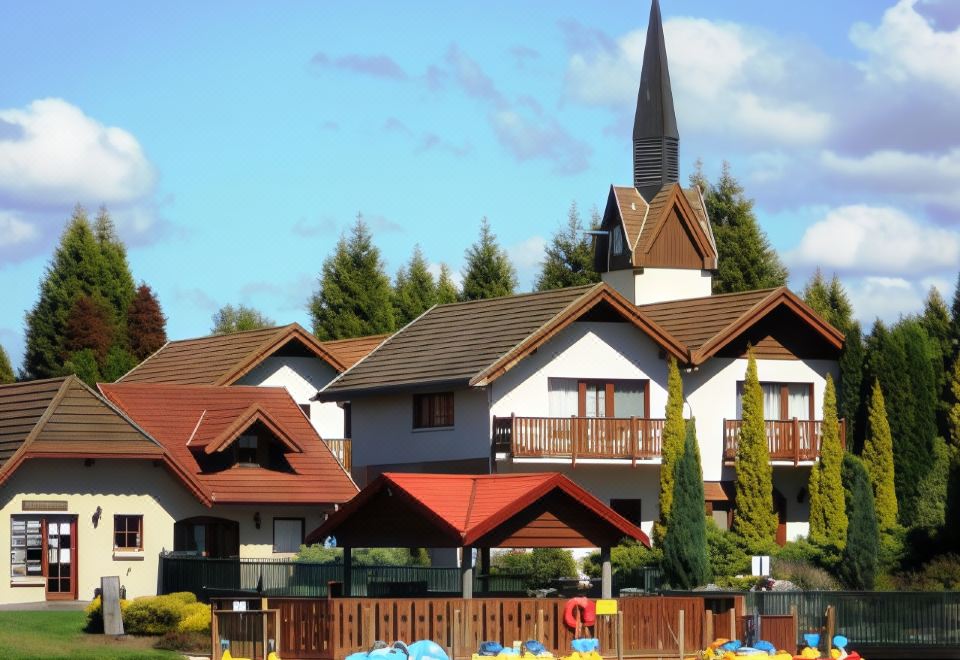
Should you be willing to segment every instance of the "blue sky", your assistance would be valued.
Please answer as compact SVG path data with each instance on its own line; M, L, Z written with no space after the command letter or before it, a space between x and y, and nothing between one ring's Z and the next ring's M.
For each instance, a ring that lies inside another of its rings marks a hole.
M649 5L645 2L327 3L66 3L6 3L0 36L0 341L19 364L23 348L23 320L72 205L108 206L127 242L133 274L157 290L174 338L206 334L212 313L223 303L254 304L279 322L309 322L305 307L323 260L359 211L368 219L391 274L419 242L432 264L447 263L457 271L484 215L519 267L521 287L529 290L545 241L557 228L573 200L585 211L604 203L609 184L631 181L630 130ZM842 276L863 320L915 311L931 284L950 296L960 262L960 1L928 0L774 3L758 1L662 0L667 45L681 135L681 177L685 180L698 156L712 177L727 159L755 202L759 219L792 271L791 285L799 289L816 265Z

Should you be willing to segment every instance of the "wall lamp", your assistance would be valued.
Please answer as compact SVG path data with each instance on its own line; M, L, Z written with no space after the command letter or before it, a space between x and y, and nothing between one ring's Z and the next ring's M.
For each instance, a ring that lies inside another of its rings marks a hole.
M254 513L253 519L256 529L260 529L262 521L260 512L258 511Z
M98 505L92 516L92 521L94 528L97 528L99 522L102 515L102 507Z

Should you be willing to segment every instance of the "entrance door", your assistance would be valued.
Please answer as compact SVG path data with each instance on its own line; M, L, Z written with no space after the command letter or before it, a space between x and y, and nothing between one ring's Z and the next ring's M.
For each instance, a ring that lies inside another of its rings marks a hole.
M48 600L67 599L72 600L77 598L77 550L76 517L58 516L46 518L45 556L46 596Z

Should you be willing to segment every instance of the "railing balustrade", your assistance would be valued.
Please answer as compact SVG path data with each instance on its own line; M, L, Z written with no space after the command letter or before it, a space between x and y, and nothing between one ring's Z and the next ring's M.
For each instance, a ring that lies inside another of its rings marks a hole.
M351 470L352 462L352 444L350 438L331 438L323 440L333 454L348 472Z
M795 464L815 461L819 455L823 420L800 420L795 418L790 420L764 420L770 461L791 461ZM723 423L724 461L731 462L735 460L743 419L725 419ZM845 420L841 419L839 425L841 443L845 448Z
M612 459L631 460L634 464L638 461L660 459L662 451L662 433L665 420L634 417L622 418L610 417L524 417L493 417L493 444L495 452L512 454L514 458L554 458L569 459L574 463L579 459Z

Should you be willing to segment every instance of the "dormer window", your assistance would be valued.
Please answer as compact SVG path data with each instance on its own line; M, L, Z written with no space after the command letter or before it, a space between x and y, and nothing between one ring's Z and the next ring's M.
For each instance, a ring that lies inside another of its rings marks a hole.
M616 255L621 255L625 253L624 244L624 236L622 227L618 226L612 230L612 252Z
M242 465L259 465L258 454L258 438L254 435L242 435L237 439L238 455L238 463Z

